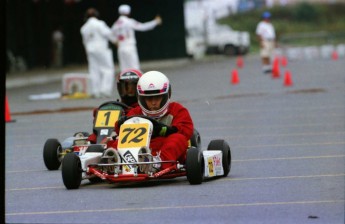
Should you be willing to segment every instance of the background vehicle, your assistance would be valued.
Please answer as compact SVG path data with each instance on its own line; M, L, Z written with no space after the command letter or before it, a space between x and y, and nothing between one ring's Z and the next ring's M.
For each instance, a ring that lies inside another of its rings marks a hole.
M224 8L219 8L217 9L212 6L211 2L187 1L184 6L186 36L186 42L187 54L195 58L200 58L204 53L211 54L219 53L227 55L238 55L245 54L249 51L250 45L250 34L246 31L237 31L226 25L220 25L215 21L230 12L224 12Z
M44 162L48 170L56 170L60 167L62 160L67 153L73 152L77 155L84 152L90 146L90 142L87 140L90 133L86 132L76 132L73 136L65 139L60 143L58 139L54 138L51 138L46 141L43 148L43 156ZM97 137L96 143L101 143L108 137L112 135L115 123L124 112L126 105L120 102L116 101L109 101L102 104L98 107L97 113L94 120L93 133L95 133Z

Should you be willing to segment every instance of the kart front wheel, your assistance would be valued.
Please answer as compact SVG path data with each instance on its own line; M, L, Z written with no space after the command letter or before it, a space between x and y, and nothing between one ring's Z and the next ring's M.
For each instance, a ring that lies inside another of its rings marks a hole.
M56 139L49 139L45 142L43 150L43 157L45 165L46 166L48 170L56 170L60 167L63 156L62 153L62 148L60 142Z
M187 152L186 163L186 172L187 178L190 184L193 185L201 184L203 180L204 174L204 161L202 153L200 150L194 147L190 147Z
M224 172L223 176L225 177L229 174L231 167L231 152L230 147L228 144L225 140L218 139L216 140L212 140L209 144L207 150L210 151L214 150L218 150L222 151L222 164Z
M66 188L69 189L78 189L81 183L82 177L82 171L80 158L75 154L73 153L67 153L64 158L62 162L62 176L63 182Z

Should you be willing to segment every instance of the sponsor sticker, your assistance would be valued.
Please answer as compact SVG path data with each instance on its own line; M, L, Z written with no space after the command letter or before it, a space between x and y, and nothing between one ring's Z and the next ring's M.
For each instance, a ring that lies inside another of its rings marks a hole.
M213 177L215 175L214 170L213 160L212 157L208 157L207 159L208 163L208 172L210 177Z
M100 134L101 135L108 135L109 131L109 129L101 129Z

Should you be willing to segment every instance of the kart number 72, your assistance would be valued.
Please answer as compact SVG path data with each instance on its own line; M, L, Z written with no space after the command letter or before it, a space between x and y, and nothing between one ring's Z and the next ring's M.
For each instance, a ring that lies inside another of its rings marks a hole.
M118 148L139 148L143 146L147 146L149 135L149 124L147 123L141 123L133 124L135 123L132 123L128 124L122 124L120 128L118 143Z

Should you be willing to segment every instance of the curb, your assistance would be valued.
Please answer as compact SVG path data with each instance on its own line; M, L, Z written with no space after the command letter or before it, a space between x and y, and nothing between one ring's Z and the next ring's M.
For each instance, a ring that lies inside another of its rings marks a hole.
M50 83L54 82L61 81L64 74L69 73L88 73L87 65L82 65L78 66L72 66L66 67L59 69L43 70L45 69L36 70L25 72L9 74L8 76L6 73L6 89L18 88L19 87L34 85ZM144 71L152 70L156 70L178 66L184 65L190 62L189 58L182 58L178 59L168 60L146 61L141 63L141 70ZM115 65L117 70L119 68Z

